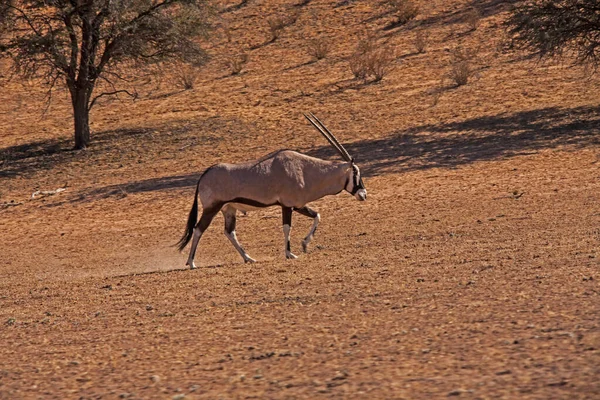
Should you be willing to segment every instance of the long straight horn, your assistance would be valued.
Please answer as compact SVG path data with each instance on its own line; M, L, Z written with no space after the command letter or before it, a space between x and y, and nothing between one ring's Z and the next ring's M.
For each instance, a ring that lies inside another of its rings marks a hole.
M339 143L327 129L314 115L315 114L310 113L310 115L304 114L305 118L320 132L339 153L346 161L352 161L352 159L347 152Z
M310 114L327 133L331 139L335 142L336 146L342 154L342 155L346 161L352 161L353 159L349 154L348 152L343 146L337 139L320 120L312 113L310 113Z

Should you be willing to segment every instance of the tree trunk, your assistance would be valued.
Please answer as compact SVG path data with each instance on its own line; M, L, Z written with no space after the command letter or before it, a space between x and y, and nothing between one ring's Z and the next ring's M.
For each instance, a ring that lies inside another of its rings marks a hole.
M71 91L71 95L72 99L74 120L74 127L75 149L84 149L88 146L90 141L89 118L89 99L88 90L81 88L73 88Z

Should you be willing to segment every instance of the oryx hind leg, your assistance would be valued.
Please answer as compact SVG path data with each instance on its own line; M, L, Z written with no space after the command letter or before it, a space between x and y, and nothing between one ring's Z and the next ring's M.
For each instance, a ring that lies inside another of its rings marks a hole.
M288 207L282 206L282 217L284 237L285 254L287 259L295 259L298 257L292 253L291 254L290 236L292 215L293 209L292 207Z
M245 263L253 263L257 261L249 256L239 242L235 231L236 225L236 208L229 206L225 206L222 210L225 222L225 228L224 232L227 237L242 257Z
M188 259L186 265L188 265L191 269L195 269L194 259L198 244L203 234L208 227L212 221L215 215L217 214L221 207L220 206L216 207L210 208L203 210L202 215L199 221L194 228L192 242Z
M320 214L316 211L306 206L299 208L294 208L294 211L311 218L313 218L313 224L308 234L302 242L303 252L307 252L308 245L313 238L318 226L320 219Z

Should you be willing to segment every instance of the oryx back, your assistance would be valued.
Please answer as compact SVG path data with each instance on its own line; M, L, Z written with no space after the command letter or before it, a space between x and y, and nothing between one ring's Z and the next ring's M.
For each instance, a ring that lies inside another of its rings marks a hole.
M265 207L275 205L283 205L291 207L300 207L320 197L325 185L321 176L329 174L340 164L315 158L290 150L281 150L255 161L236 164L221 163L211 167L201 179L199 187L199 196L204 208L217 204L235 203L249 207L235 207L241 209L251 209L257 207Z

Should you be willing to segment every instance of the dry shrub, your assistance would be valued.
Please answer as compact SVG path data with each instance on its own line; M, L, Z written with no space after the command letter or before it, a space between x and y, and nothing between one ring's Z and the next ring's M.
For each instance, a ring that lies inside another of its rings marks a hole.
M386 74L393 68L393 64L395 60L395 53L391 47L378 48L374 36L360 37L355 51L348 60L351 71L356 79L367 80L371 75L375 82L381 81Z
M457 86L461 86L467 84L470 78L474 73L473 63L476 56L476 51L465 49L459 46L454 49L451 53L450 70L448 76Z
M465 15L465 22L470 29L470 31L475 31L478 27L482 18L482 16L480 12L477 8L471 8Z
M366 80L368 73L368 64L366 58L364 54L355 53L349 57L349 66L353 74L356 79Z
M414 19L418 15L419 11L419 6L414 1L410 0L387 0L387 2L393 9L394 14L396 18L396 25L402 25Z
M172 82L178 87L188 90L193 89L196 81L200 73L198 67L188 64L181 62L176 62L173 66Z
M420 53L424 53L428 44L429 44L429 34L425 31L418 31L414 39L413 43L417 52Z
M232 33L231 29L227 26L226 25L223 29L223 31L227 40L228 43L231 43L232 41Z
M321 38L312 39L308 41L307 47L307 51L315 60L320 60L326 57L329 52L331 48L330 42L326 39L321 37Z
M375 35L372 34L360 35L358 41L355 51L355 53L360 54L367 54L375 50L377 46L377 39Z
M395 53L391 47L384 47L384 48L373 51L367 55L367 70L368 74L373 76L375 82L381 81L383 78L393 67L395 59Z
M467 84L470 76L472 75L472 70L470 62L467 60L462 60L452 64L451 67L449 77L455 82L457 86L461 86Z
M226 57L225 62L226 66L228 67L231 72L231 75L236 75L240 74L244 66L248 61L248 55L244 51L240 53L236 54Z
M284 28L291 25L295 23L298 17L298 13L291 13L287 15L278 15L268 18L267 22L269 26L271 36L270 41L272 42L276 40L282 33Z

